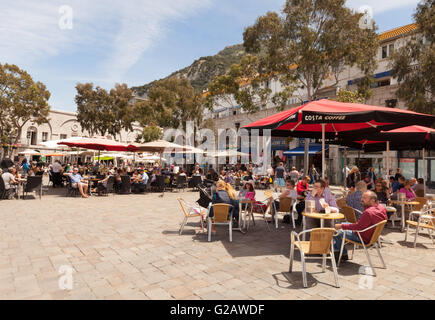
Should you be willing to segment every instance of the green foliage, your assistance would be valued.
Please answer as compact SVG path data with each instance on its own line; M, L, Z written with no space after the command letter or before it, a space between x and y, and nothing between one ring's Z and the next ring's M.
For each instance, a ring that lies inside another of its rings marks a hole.
M154 141L162 139L163 135L163 132L161 128L157 126L147 126L143 128L143 130L142 134L136 137L136 142L140 143L141 142L145 143Z
M392 72L392 76L398 79L399 85L399 89L395 92L398 98L405 101L409 109L418 112L429 114L435 114L435 101L434 97L435 91L435 45L434 41L435 37L435 0L425 0L418 5L414 18L419 27L419 32L414 35L407 41L406 45L400 48L391 56Z
M345 66L357 66L367 76L372 75L376 65L375 57L378 47L378 37L375 31L376 27L372 29L363 29L359 27L359 22L362 16L345 7L345 0L287 0L283 10L283 15L273 12L269 12L264 16L259 17L253 26L246 28L244 35L244 45L247 52L257 54L264 50L265 54L260 56L258 72L260 76L277 73L290 84L295 81L306 88L309 100L316 98L326 79L332 77L338 82L338 76Z
M39 125L48 121L48 117L50 110L48 103L51 93L47 90L45 85L40 82L35 82L29 74L15 65L5 64L0 66L0 136L3 141L12 144L17 144L21 136L22 129L26 123L31 122Z
M203 103L202 95L192 87L188 79L178 79L176 76L168 79L158 81L149 89L147 99L136 104L135 109L136 119L145 129L149 126L153 127L163 127L178 128L181 126L186 130L186 121L193 121L197 127L202 123ZM144 132L143 136L149 133Z
M120 133L123 129L128 130L132 130L132 124L134 121L134 107L129 103L133 97L132 90L128 88L126 84L116 84L115 87L108 92L104 89L99 87L94 88L92 83L76 84L77 94L75 98L78 113L77 118L80 125L92 135L99 134L103 136L107 134L115 136Z
M364 95L358 91L350 91L342 89L340 89L335 100L339 102L358 103L364 103L366 99Z

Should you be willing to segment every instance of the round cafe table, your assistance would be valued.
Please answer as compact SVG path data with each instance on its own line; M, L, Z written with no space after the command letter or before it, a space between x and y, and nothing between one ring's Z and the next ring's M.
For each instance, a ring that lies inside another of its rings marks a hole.
M250 215L253 216L253 209L255 201L253 200L248 200L242 199L240 200L239 201L239 226L238 228L234 228L233 230L237 230L243 233L246 233L248 229L249 225L249 222L247 227L246 222L246 218L248 215L248 220ZM243 204L245 204L245 208L243 210ZM254 227L255 225L255 220L254 222ZM242 221L243 223L243 228L242 225Z
M339 213L328 213L330 214L322 213L310 213L304 212L302 213L303 217L303 230L306 230L306 217L316 219L320 219L320 224L322 229L324 226L324 220L332 220L334 225L334 221L344 219L345 217L343 214ZM306 236L306 234L303 234L303 239L305 242Z
M391 200L390 203L393 204L400 205L402 210L401 215L401 225L402 223L401 231L404 232L405 228L405 205L409 205L412 207L415 205L419 205L421 203L417 201L407 201ZM412 208L410 209L412 210Z

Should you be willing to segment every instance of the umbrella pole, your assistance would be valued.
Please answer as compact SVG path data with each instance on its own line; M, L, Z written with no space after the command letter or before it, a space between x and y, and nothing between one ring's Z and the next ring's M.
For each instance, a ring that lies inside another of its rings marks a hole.
M325 158L325 124L322 124L322 179L326 178L325 177Z
M424 197L426 194L426 182L427 174L425 154L425 148L423 148L422 151L423 167L423 177L424 183L423 181L424 191Z
M386 167L387 173L386 178L388 187L389 185L390 187L389 171L390 173L390 141L387 141L387 156L386 154L387 162Z

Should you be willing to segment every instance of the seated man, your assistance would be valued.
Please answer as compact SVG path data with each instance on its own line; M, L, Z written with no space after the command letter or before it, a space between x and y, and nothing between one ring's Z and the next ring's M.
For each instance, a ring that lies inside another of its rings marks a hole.
M387 220L387 216L385 207L379 204L376 194L371 191L366 191L362 197L362 204L365 209L360 219L357 224L344 223L335 225L335 229L338 230L338 235L334 237L334 250L335 258L338 259L342 244L343 234L346 233L346 239L348 239L357 242L361 242L358 234L354 233L353 230L357 231L366 229L382 221ZM374 228L360 234L365 244L370 242L374 229ZM347 251L344 246L342 260L344 261L348 260Z
M361 216L363 211L364 211L364 208L361 201L363 193L367 191L367 186L365 182L361 181L356 184L356 191L353 193L347 196L346 200L346 204L354 209L357 220L358 221Z
M9 198L15 196L18 184L18 180L17 180L15 175L14 174L16 171L14 167L9 167L7 172L4 172L1 177L3 179L5 186L6 194Z
M149 178L147 172L146 174L143 170L139 170L137 178L133 184L132 183L133 192L136 193L140 193L145 192L147 183L148 183Z
M65 176L69 176L71 180L72 187L74 188L78 188L83 198L88 198L87 192L88 190L88 183L83 181L82 177L78 170L79 169L75 167L73 170L73 173L64 173Z
M325 212L325 208L329 208L330 212L333 213L339 212L337 204L335 198L329 193L325 192L326 184L324 180L320 179L314 183L313 191L306 196L306 200L315 200L315 208L316 212ZM320 227L320 219L306 218L306 229L316 228ZM299 215L298 219L299 225L302 219L302 213L305 209L305 201L303 206L297 206L298 214ZM325 221L325 228L326 224L329 222ZM323 199L324 202L319 200Z

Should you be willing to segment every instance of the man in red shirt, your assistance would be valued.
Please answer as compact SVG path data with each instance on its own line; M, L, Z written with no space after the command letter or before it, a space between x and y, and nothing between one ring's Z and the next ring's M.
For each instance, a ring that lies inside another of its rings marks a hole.
M379 204L376 193L368 191L362 195L361 202L365 209L361 216L359 221L355 224L344 223L335 225L335 229L338 230L338 235L334 237L334 252L337 260L338 258L342 243L343 234L346 233L346 239L348 239L357 242L361 242L358 234L353 232L353 230L358 231L366 229L384 220L388 220L385 207ZM375 228L368 230L360 234L364 242L365 243L369 243ZM346 247L344 246L342 260L344 261L348 259Z

